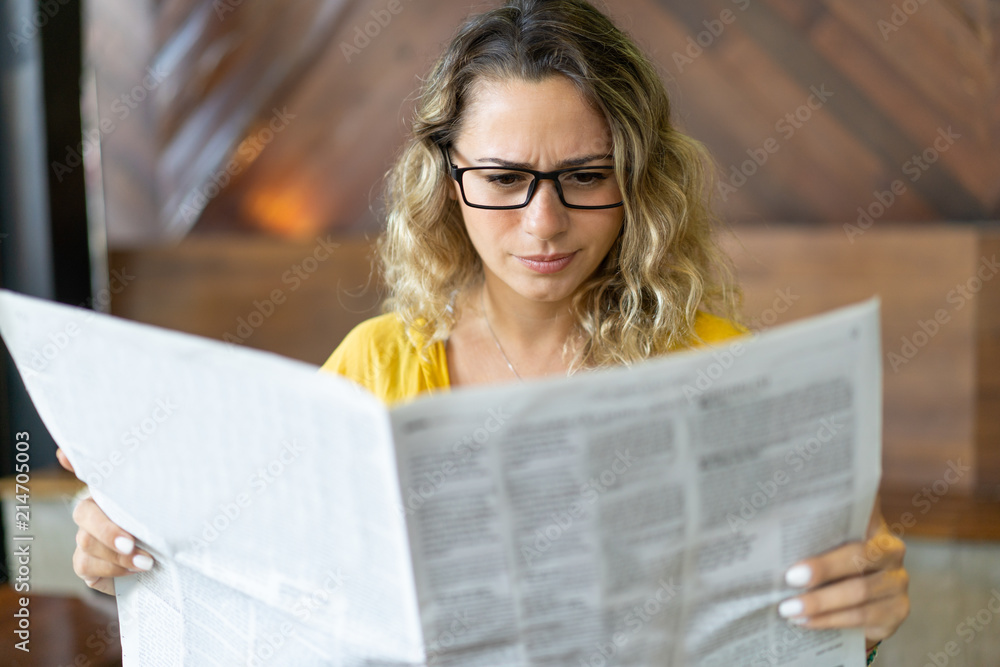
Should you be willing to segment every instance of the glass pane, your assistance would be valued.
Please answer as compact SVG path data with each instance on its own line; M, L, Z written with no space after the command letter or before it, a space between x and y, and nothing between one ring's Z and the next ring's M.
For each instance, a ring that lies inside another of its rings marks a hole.
M606 206L620 203L622 198L613 169L604 169L585 168L562 174L559 178L565 200L568 204L582 206Z
M466 198L470 203L487 206L515 206L525 203L533 178L531 174L514 170L504 169L478 169L463 173L463 182Z
M532 174L517 170L497 168L471 170L463 173L463 183L466 199L472 204L487 206L520 206L526 202L533 178ZM621 203L622 197L612 168L594 168L590 167L571 171L560 175L559 180L565 203L578 206L608 206Z

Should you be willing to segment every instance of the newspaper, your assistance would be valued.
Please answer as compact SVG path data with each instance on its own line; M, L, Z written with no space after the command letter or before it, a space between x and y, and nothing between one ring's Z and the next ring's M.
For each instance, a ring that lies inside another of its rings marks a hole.
M863 631L809 631L779 618L776 604L795 593L782 580L791 563L864 536L880 477L881 399L878 304L875 300L702 351L681 352L634 366L512 385L464 389L427 396L391 410L351 382L289 359L4 292L0 293L0 330L42 418L103 510L155 556L154 570L116 581L125 665L564 666L838 666L863 664Z

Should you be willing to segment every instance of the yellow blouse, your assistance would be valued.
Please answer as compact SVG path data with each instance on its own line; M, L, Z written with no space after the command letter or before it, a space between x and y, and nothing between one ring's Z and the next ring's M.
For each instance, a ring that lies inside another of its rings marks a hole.
M438 341L428 349L428 358L422 359L419 352L421 345L419 334L407 330L400 319L392 312L364 321L351 331L322 366L322 370L340 374L365 387L388 405L411 399L424 392L449 389L450 381L444 343ZM728 320L699 311L695 323L695 333L707 344L714 344L747 332Z

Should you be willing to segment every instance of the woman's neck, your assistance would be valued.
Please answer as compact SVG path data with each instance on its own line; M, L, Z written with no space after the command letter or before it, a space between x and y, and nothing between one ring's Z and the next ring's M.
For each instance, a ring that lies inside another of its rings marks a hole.
M479 298L472 301L482 320L487 335L492 338L505 362L509 362L519 377L534 377L566 372L572 360L571 356L563 355L564 348L575 332L575 323L570 310L571 298L555 302L529 300L518 294L501 282L487 278L480 288Z

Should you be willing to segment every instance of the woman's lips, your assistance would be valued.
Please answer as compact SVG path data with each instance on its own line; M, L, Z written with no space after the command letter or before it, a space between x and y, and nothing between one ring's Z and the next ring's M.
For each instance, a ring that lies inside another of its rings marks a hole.
M569 254L526 256L514 256L523 264L530 269L538 273L547 274L556 273L566 268L572 261L577 253L575 252Z

